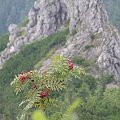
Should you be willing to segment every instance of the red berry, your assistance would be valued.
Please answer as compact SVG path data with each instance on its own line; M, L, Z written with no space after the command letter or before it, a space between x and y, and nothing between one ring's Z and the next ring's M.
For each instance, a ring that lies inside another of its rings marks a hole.
M25 79L29 78L25 75L20 75L20 78L19 78L22 83L25 81L27 80Z
M47 97L48 95L48 91L43 91L41 92L40 93L40 97L43 98Z
M73 70L74 66L74 64L70 61L72 60L68 60L68 64L69 70Z

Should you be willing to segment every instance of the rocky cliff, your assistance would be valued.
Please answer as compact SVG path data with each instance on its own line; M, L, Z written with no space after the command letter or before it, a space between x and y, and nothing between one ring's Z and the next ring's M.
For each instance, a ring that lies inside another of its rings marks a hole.
M19 51L23 45L30 43L41 38L49 35L59 30L67 24L69 25L70 33L73 35L69 37L65 46L59 50L61 55L62 54L63 54L67 56L72 57L75 55L80 56L82 56L89 60L94 59L96 67L95 67L97 71L108 72L114 75L115 81L118 84L120 84L120 35L119 35L117 30L110 24L107 14L103 7L102 1L100 0L48 0L39 0L35 1L34 6L30 11L28 15L29 19L29 22L25 27L21 28L18 26L13 24L9 26L9 30L10 34L9 38L9 42L6 49L1 53L0 58L0 63L1 69L6 60L7 60L13 55Z

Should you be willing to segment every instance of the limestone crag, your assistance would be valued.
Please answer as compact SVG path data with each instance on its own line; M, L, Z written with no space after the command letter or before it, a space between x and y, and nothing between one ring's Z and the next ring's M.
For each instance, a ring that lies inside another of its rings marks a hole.
M110 74L114 75L116 84L120 84L120 36L118 32L111 24L108 19L106 12L103 7L102 1L100 0L74 0L74 4L76 2L77 7L79 12L78 11L79 14L80 26L78 31L77 34L70 38L66 44L67 47L63 48L62 54L69 56L75 56L73 55L83 56L88 59L95 59L96 63L96 66L98 70L103 72L107 72Z
M114 75L115 81L115 83L120 84L120 36L118 32L114 26L112 26L108 19L107 13L106 12L103 6L103 4L101 0L78 0L70 1L64 0L69 10L70 26L71 34L73 30L78 32L74 35L73 35L68 39L66 44L65 47L61 48L59 53L69 57L80 56L81 56L89 60L94 60L96 65L95 70L96 73L97 74L101 72L108 73ZM44 71L45 66L44 65L48 65L47 63L51 63L46 60L46 63L44 62L43 68L40 69ZM99 72L96 72L96 71L100 71Z
M1 69L3 65L6 61L7 60L16 53L19 52L19 51L23 45L28 44L43 37L47 36L55 32L68 20L67 9L66 5L62 2L59 0L37 0L39 1L35 1L34 6L29 12L28 14L29 22L25 27L20 27L14 24L10 25L8 29L10 34L9 39L9 43L7 44L7 48L3 51L1 52L0 57L0 67Z

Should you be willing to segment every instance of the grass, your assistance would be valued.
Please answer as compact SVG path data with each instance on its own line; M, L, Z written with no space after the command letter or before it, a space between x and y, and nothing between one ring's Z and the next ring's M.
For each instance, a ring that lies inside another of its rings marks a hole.
M95 40L96 37L95 34L91 34L90 36L91 40Z
M90 50L88 49L94 48L94 45L90 44L92 45L87 45L85 46L85 50Z
M38 62L34 67L34 69L35 69L39 70L42 66L44 61L48 59L46 58L49 58L53 55L56 50L56 48L52 48L47 54L46 57L45 57Z
M76 57L72 57L74 58L72 59L75 64L76 62L76 64L81 66L84 67L89 67L91 65L89 61L84 58L80 56L78 57L79 56L74 56Z
M75 29L73 30L72 31L71 36L74 36L77 32L77 30Z
M85 71L91 73L92 68L95 67L96 59L87 59L81 56L74 56L72 59L74 63L84 68Z
M25 17L22 22L20 26L23 27L24 27L28 24L29 20L28 17Z
M7 33L3 35L0 37L0 52L4 50L7 46L7 44L9 40L9 34Z

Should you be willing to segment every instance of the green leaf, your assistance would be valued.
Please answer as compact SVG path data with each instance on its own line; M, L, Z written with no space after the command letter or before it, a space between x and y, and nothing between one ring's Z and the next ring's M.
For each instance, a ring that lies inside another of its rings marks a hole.
M34 112L32 116L32 120L47 120L46 115L40 110L38 110Z

